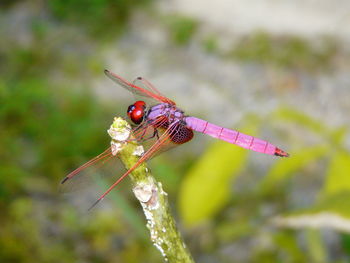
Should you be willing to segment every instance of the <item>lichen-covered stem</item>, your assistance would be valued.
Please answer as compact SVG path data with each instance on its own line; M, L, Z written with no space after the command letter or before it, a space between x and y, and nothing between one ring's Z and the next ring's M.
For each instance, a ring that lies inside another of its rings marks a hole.
M130 177L133 183L133 191L136 197L139 201L142 207L147 220L147 226L150 231L151 240L156 247L161 253L166 262L175 263L192 263L194 262L181 236L176 227L175 220L171 215L167 198L167 194L163 189L161 183L156 181L144 162L140 166L131 173ZM139 159L142 156L143 150L142 146L138 145L136 141L132 141L126 142L125 135L130 131L130 127L126 121L121 118L115 118L110 130L108 131L112 138L112 148L119 157L127 169L133 166Z

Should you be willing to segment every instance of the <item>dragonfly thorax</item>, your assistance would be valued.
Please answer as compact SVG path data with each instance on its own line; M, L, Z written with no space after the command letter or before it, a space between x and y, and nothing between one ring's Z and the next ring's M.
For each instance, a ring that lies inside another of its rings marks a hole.
M145 116L145 113L146 105L144 101L136 101L136 102L128 107L127 113L131 120L136 124L140 124L143 120Z

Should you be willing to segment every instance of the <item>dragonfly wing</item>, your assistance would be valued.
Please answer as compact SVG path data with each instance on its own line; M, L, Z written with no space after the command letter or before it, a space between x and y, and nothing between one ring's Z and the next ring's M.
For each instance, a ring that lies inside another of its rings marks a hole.
M64 178L61 183L60 191L66 193L74 193L79 192L86 191L90 188L96 187L101 181L106 181L111 180L111 177L121 173L123 167L120 163L118 156L113 156L111 152L111 148L109 148L99 155L92 159L73 171Z
M122 165L120 165L120 161L117 155L113 156L111 146L102 153L90 160L73 171L66 176L61 182L61 192L74 192L82 190L87 188L92 185L96 185L96 181L97 182L102 179L104 180L109 177L112 177L113 175L120 174ZM151 123L143 123L133 129L132 133L133 133L135 139L140 142L144 142L144 138L154 137L154 129Z
M142 77L137 77L133 82L133 84L137 86L142 87L149 90L155 94L160 95L158 96L163 96L154 86L154 85L149 82L149 81Z
M140 87L131 83L119 76L107 70L104 70L105 74L113 81L121 86L134 94L145 97L152 98L162 103L168 103L174 105L176 104L171 100L162 95L157 91Z
M157 89L152 89L146 85L145 84L142 77L138 77L131 83L134 85L143 89L148 90L153 93L159 96L162 96L159 91L155 90ZM159 101L155 99L152 97L141 95L134 93L135 101L137 101L141 100L146 102L146 105L152 105L159 104ZM153 88L153 85L152 86Z
M116 83L122 87L126 89L134 94L141 96L148 97L152 98L153 97L149 95L136 88L137 86L130 83L121 77L107 70L103 71L106 75L108 77Z

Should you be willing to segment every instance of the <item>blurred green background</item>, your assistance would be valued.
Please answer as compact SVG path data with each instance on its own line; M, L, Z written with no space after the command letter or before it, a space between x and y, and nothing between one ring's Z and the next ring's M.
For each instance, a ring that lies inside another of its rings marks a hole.
M106 68L130 80L138 76L144 76L189 114L204 118L211 122L264 138L291 153L290 159L281 159L252 152L198 134L191 142L149 161L152 171L168 193L174 215L196 262L350 262L350 146L349 125L350 97L350 63L348 22L350 5L344 1L336 6L329 0L299 2L292 5L292 1L273 1L251 2L218 0L215 6L208 2L173 0L168 2L147 0L54 0L42 1L9 0L0 2L0 262L162 262L161 256L149 240L142 211L131 192L130 182L126 180L95 209L87 212L95 194L102 193L106 186L102 178L95 184L68 194L60 192L59 182L68 173L109 147L109 138L106 132L114 116L126 116L126 107L135 100L132 96L107 79L102 72Z

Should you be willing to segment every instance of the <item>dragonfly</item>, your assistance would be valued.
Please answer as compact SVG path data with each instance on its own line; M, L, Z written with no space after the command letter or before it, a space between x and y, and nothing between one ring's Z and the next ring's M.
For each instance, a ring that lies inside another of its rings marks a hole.
M137 101L128 107L127 114L134 125L132 132L135 141L142 143L154 138L154 143L147 149L136 163L131 167L102 194L90 208L94 207L126 177L131 173L140 165L161 152L185 143L191 141L194 136L194 132L202 133L223 141L260 153L282 157L289 157L289 154L267 141L240 132L236 130L225 128L196 117L186 115L184 111L177 107L174 101L166 97L160 92L148 81L145 78L139 77L132 83L131 83L109 70L103 71L109 78L120 86L131 92L135 95L146 99ZM101 163L112 158L118 158L118 154L113 153L110 147L102 153L68 174L61 182L63 184L80 174L89 167ZM144 100L151 100L152 105L148 105Z

